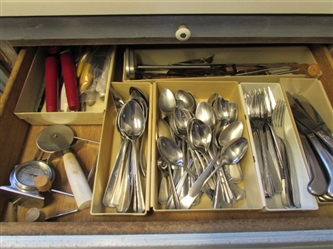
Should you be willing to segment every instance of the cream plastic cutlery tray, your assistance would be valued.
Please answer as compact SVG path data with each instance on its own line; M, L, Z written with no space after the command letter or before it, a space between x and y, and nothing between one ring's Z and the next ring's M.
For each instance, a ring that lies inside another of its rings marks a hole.
M98 164L96 170L95 183L93 191L93 196L91 208L91 215L113 215L118 214L114 208L105 207L102 202L105 189L107 185L109 177L113 168L117 153L121 142L121 138L115 123L116 117L116 111L111 97L110 97L102 129L100 151ZM130 210L123 215L145 215L149 209L149 204L151 188L150 189L151 167L151 154L152 152L151 145L152 136L154 136L152 132L153 121L154 99L152 85L147 82L142 82L135 85L138 88L147 96L149 104L148 108L149 110L149 114L146 126L146 132L141 136L144 136L145 146L144 154L147 164L147 170L146 177L141 177L144 198L145 200L145 209L143 213L136 213ZM129 98L129 90L132 85L133 84L117 82L113 82L110 86L118 92L123 100L127 102Z
M43 94L45 88L44 79L45 59L47 56L47 50L43 47L38 48L25 81L25 83L22 90L14 112L18 117L33 125L41 125L62 124L75 125L102 124L107 104L109 88L109 84L106 84L105 96L102 98L97 98L92 106L85 104L85 111L68 111L46 112ZM113 81L114 72L116 47L113 47L110 59L110 64L107 74L107 78L106 82L110 82ZM60 97L60 89L58 93Z
M246 118L244 114L244 108L242 108L241 95L238 88L238 83L230 81L222 82L199 81L195 82L179 82L175 81L169 82L160 82L158 81L154 83L154 94L156 102L154 106L158 106L157 100L158 100L161 90L165 88L169 89L174 93L179 89L191 92L195 97L197 104L201 101L208 101L209 97L215 92L220 93L224 98L237 104L239 109L238 120L244 123L244 127L243 136L249 140L249 132L246 123ZM248 210L246 209L261 210L263 207L263 201L255 167L252 150L249 145L247 152L244 157L240 162L241 169L242 169L244 178L237 186L246 190L246 198L232 205L232 207L224 209L215 209L218 210L228 210L232 209L239 210ZM156 145L155 137L153 135L152 150L151 193L151 205L156 212L171 211L180 211L176 209L165 209L165 206L158 203L158 189L161 173L156 164L159 154ZM184 211L212 210L212 203L207 196L202 195L200 203L198 205L187 210L179 210ZM157 130L156 124L159 119L165 117L158 108L155 107L153 119L153 134L156 134Z
M285 135L285 140L287 144L289 144L290 151L289 156L292 158L290 167L293 167L296 172L296 178L297 186L294 188L298 188L301 207L298 209L303 210L308 210L317 209L318 207L315 197L308 193L307 189L307 185L309 181L309 177L306 166L306 162L304 159L303 153L300 147L300 142L292 115L289 110L286 104L286 110L284 113L283 132ZM242 94L247 91L256 89L257 90L270 88L273 94L275 100L281 100L286 101L285 95L281 86L279 83L260 83L242 82L239 86ZM265 201L265 211L277 211L298 210L294 208L285 208L281 201L281 194L275 194L273 197L269 198L262 197ZM258 155L256 152L254 155L258 174L260 174ZM254 152L256 150L253 136L251 131L250 136L251 144ZM246 121L250 130L252 130L249 115ZM262 182L260 180L261 189L262 189L261 193L264 194Z
M232 81L198 80L194 81L188 80L174 81L176 80L149 82L114 82L110 85L126 100L128 99L128 89L132 86L138 87L146 93L149 98L149 105L148 138L145 151L148 169L146 178L142 178L145 191L146 213L138 214L132 212L121 214L112 208L105 208L102 203L103 194L120 144L120 137L115 126L116 112L112 100L109 101L102 132L101 146L95 181L91 211L92 215L145 215L150 208L155 212L187 212L208 210L212 211L245 210L252 210L273 212L278 211L288 211L317 210L318 206L316 198L308 193L307 186L309 179L306 162L294 121L286 100L285 91L302 94L317 108L331 129L330 117L332 110L325 94L318 80L312 79L281 78L281 82L272 83L258 82L242 82ZM156 145L157 121L166 115L159 110L158 100L160 93L164 88L168 88L174 93L178 90L190 91L195 97L196 102L208 100L212 93L217 92L224 98L237 104L239 112L238 118L244 125L243 136L248 139L249 143L247 152L240 163L244 178L237 186L246 191L246 198L241 200L227 208L213 209L211 200L203 194L199 204L187 210L179 209L166 209L166 205L159 204L158 197L159 186L162 175L157 166L157 160L160 156ZM277 194L271 198L265 198L255 147L252 134L250 121L243 96L243 92L249 90L269 87L276 100L281 99L286 101L286 110L284 114L284 124L283 129L291 149L292 158L294 162L301 206L300 208L285 208L281 201L281 196Z

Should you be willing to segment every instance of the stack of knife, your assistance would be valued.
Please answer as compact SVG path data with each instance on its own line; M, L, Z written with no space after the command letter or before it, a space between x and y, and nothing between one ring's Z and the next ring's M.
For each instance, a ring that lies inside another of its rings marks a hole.
M308 186L308 191L313 195L318 197L319 201L324 202L333 202L333 133L329 129L321 117L315 109L304 96L298 95L293 95L288 92L286 92L291 109L296 123L306 158L309 166L308 171L310 178Z

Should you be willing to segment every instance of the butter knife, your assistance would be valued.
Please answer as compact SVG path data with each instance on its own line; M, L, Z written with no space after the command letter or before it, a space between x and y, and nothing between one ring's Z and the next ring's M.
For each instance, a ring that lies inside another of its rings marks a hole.
M326 132L321 129L319 125L312 120L308 115L297 103L289 92L286 92L291 109L292 109L293 115L298 122L299 122L308 129L318 136L318 137L326 146L328 151L332 154L333 154L333 139L329 136L326 133Z
M326 193L326 192L328 185L327 180L325 176L325 174L316 157L305 135L301 132L299 133L300 137L304 151L305 153L309 168L308 170L310 178L310 180L307 187L309 193L316 196L320 196Z
M297 120L296 121L297 127L306 135L319 158L326 171L326 173L328 180L327 193L328 195L333 197L333 161L328 154L324 147L313 133L312 131L308 129L304 126Z
M333 138L333 134L332 133L325 123L320 115L317 111L305 97L301 95L293 95L293 96L295 100L303 109L313 120L313 121L317 123L319 127L321 127L327 134L328 135Z

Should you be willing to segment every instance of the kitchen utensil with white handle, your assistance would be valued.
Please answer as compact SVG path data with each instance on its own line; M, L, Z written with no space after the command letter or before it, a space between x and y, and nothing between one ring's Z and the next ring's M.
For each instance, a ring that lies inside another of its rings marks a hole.
M67 177L73 194L79 210L83 210L89 208L91 204L92 192L87 181L86 177L83 172L74 154L71 152L70 147L74 139L74 134L71 128L67 126L63 125L52 125L45 129L40 132L37 138L37 146L42 150L51 153L57 151L61 151L63 158L64 165Z

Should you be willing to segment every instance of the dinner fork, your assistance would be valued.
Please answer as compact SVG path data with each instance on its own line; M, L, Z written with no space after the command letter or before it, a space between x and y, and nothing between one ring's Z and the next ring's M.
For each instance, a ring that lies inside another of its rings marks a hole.
M260 89L254 92L254 95L252 100L250 121L252 125L252 129L257 131L258 137L260 143L261 155L257 154L257 158L261 156L261 160L263 164L261 170L263 174L262 177L265 194L266 197L272 197L274 194L274 185L269 167L269 160L268 156L270 156L268 153L264 133L264 129L265 121L268 117L267 114L268 114L266 106L264 92Z
M277 102L272 114L272 122L277 139L277 151L279 159L281 174L281 180L283 187L283 191L281 194L282 202L285 207L294 207L300 208L301 206L299 189L298 185L297 176L295 169L295 165L293 165L290 147L286 139L284 131L285 103L283 100L279 99Z

